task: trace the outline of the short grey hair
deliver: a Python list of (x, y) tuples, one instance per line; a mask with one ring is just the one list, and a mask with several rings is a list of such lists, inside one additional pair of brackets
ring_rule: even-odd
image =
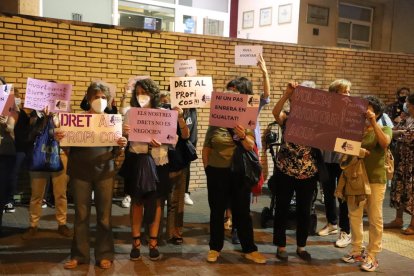
[(314, 81), (306, 80), (307, 81), (303, 81), (300, 85), (306, 87), (312, 88), (315, 89), (316, 87), (316, 83)]

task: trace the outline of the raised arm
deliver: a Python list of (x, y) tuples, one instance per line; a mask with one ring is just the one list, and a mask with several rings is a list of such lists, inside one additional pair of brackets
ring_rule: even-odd
[(283, 95), (276, 104), (273, 109), (272, 113), (276, 121), (279, 125), (283, 125), (283, 124), (287, 117), (286, 116), (285, 112), (282, 111), (283, 107), (286, 102), (290, 98), (298, 84), (297, 82), (289, 82)]
[(262, 98), (268, 98), (270, 95), (270, 82), (266, 65), (265, 61), (261, 53), (259, 56), (258, 62), (258, 66), (262, 72), (263, 78), (263, 88), (264, 94), (263, 92)]

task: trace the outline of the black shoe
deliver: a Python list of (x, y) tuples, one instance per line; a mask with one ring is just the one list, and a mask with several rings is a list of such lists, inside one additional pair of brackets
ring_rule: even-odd
[[(130, 254), (130, 260), (136, 261), (141, 259), (140, 250), (141, 242), (140, 237), (134, 237), (133, 240), (132, 248)], [(139, 244), (138, 242), (139, 240)]]
[(238, 237), (237, 230), (238, 229), (233, 228), (232, 233), (232, 244), (240, 244), (240, 241)]
[(310, 254), (305, 250), (300, 250), (302, 251), (297, 250), (296, 252), (299, 257), (303, 260), (307, 261), (311, 261), (311, 259), (312, 259)]
[[(158, 249), (158, 244), (153, 245), (149, 244), (149, 256), (150, 260), (155, 261), (160, 259), (161, 257), (160, 253)], [(158, 238), (156, 237), (150, 237), (150, 240), (158, 240)]]
[(166, 242), (176, 245), (182, 245), (183, 241), (183, 238), (179, 237), (174, 237), (170, 239)]
[(68, 225), (59, 225), (57, 230), (59, 234), (65, 237), (71, 237), (73, 236), (73, 232), (66, 226)]
[(288, 261), (288, 255), (286, 250), (280, 250), (278, 249), (276, 253), (276, 256), (279, 260), (284, 261)]
[(140, 252), (140, 248), (134, 247), (131, 249), (130, 256), (130, 260), (137, 261), (135, 260), (140, 260), (141, 258)]

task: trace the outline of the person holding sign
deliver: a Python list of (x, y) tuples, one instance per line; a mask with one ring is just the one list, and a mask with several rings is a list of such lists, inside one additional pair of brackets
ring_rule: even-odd
[[(351, 238), (347, 203), (339, 199), (339, 221), (338, 218), (336, 200), (334, 194), (337, 183), (342, 172), (339, 164), (340, 154), (332, 151), (323, 151), (324, 161), (329, 175), (328, 180), (322, 183), (325, 209), (327, 223), (318, 233), (319, 236), (326, 236), (336, 234), (338, 233), (338, 224), (340, 232), (338, 238), (335, 243), (335, 246), (342, 248), (347, 247), (351, 242)], [(328, 90), (331, 93), (335, 93), (350, 96), (351, 82), (344, 79), (338, 79), (331, 83)]]
[[(233, 136), (227, 128), (213, 126), (209, 126), (205, 138), (202, 154), (202, 158), (207, 178), (208, 200), (210, 208), (210, 241), (209, 243), (210, 249), (207, 256), (207, 262), (216, 262), (223, 247), (224, 234), (223, 217), (225, 210), (230, 206), (234, 218), (233, 223), (237, 231), (245, 258), (254, 262), (262, 264), (266, 263), (266, 258), (257, 251), (257, 247), (254, 242), (252, 220), (250, 214), (250, 199), (251, 187), (248, 185), (244, 185), (243, 176), (232, 173), (231, 169), (232, 158), (236, 148), (236, 144), (233, 139), (238, 140), (246, 150), (252, 150), (255, 144), (255, 140), (253, 132), (237, 124), (233, 129), (235, 135)], [(237, 92), (248, 94), (252, 94), (251, 89), (250, 91), (239, 89)]]
[[(134, 261), (141, 259), (140, 246), (141, 248), (141, 228), (143, 221), (149, 225), (150, 238), (149, 243), (149, 258), (154, 261), (161, 258), (158, 248), (158, 236), (161, 214), (161, 203), (164, 202), (171, 189), (169, 177), (168, 154), (168, 144), (163, 144), (155, 139), (151, 139), (150, 143), (144, 142), (130, 141), (123, 165), (120, 170), (119, 174), (124, 177), (125, 189), (125, 193), (131, 196), (131, 208), (130, 212), (132, 239), (132, 248), (130, 254), (130, 259)], [(130, 122), (135, 108), (158, 108), (160, 105), (160, 91), (156, 83), (152, 80), (148, 78), (137, 81), (131, 96), (130, 102), (131, 108), (125, 115), (125, 119), (123, 129), (124, 136), (130, 136), (132, 129)], [(180, 127), (185, 125), (181, 113), (178, 117)]]
[[(352, 251), (341, 259), (348, 263), (363, 262), (360, 267), (363, 271), (375, 271), (378, 267), (377, 255), (382, 249), (383, 219), (383, 203), (386, 186), (386, 176), (385, 161), (386, 151), (391, 141), (392, 133), (392, 129), (386, 125), (382, 127), (377, 124), (377, 120), (381, 115), (383, 111), (383, 103), (377, 98), (373, 96), (368, 96), (364, 98), (368, 101), (368, 109), (366, 113), (366, 125), (362, 142), (359, 158), (363, 158), (371, 192), (360, 202), (358, 196), (347, 196), (347, 201), (352, 238)], [(363, 221), (364, 207), (367, 211), (369, 224), (369, 242), (366, 248), (366, 253), (363, 244)]]
[[(297, 222), (296, 239), (297, 247), (296, 252), (299, 257), (306, 261), (311, 261), (311, 256), (305, 249), (307, 241), (310, 223), (310, 219), (312, 199), (317, 186), (318, 174), (320, 174), (318, 167), (318, 160), (323, 163), (321, 154), (319, 150), (309, 147), (287, 142), (285, 141), (280, 147), (275, 164), (275, 170), (274, 175), (277, 180), (277, 184), (274, 191), (276, 200), (274, 226), (274, 243), (277, 247), (276, 257), (283, 261), (288, 261), (288, 255), (286, 249), (286, 231), (289, 207), (293, 194), (296, 193), (296, 208)], [(273, 114), (276, 121), (282, 128), (283, 134), (285, 131), (286, 122), (288, 119), (288, 114), (282, 111), (284, 105), (291, 97), (298, 83), (294, 82), (290, 82), (287, 86), (286, 91), (273, 108)]]
[[(115, 174), (114, 157), (120, 152), (111, 146), (106, 146), (94, 147), (70, 147), (68, 158), (68, 174), (71, 179), (71, 183), (73, 191), (75, 210), (74, 233), (71, 250), (71, 259), (63, 265), (65, 269), (72, 269), (83, 263), (89, 263), (90, 257), (90, 228), (89, 221), (91, 214), (91, 197), (93, 191), (96, 211), (97, 221), (95, 243), (95, 259), (99, 267), (103, 269), (107, 269), (111, 267), (114, 259), (114, 245), (111, 221), (111, 214), (113, 190), (113, 183)], [(103, 114), (110, 97), (109, 88), (103, 84), (95, 83), (91, 83), (87, 90), (87, 98), (90, 108), (86, 113), (93, 114)], [(126, 138), (120, 136), (116, 143), (121, 147), (125, 147), (127, 143)], [(56, 138), (60, 140), (64, 138), (64, 133), (61, 131), (55, 131)]]

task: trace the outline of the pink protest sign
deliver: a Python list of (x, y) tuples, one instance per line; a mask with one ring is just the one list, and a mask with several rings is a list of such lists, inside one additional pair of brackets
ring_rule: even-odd
[(286, 125), (286, 130), (284, 136), (286, 141), (302, 145), (310, 146), (325, 150), (334, 151), (352, 155), (358, 155), (361, 144), (365, 122), (365, 115), (367, 108), (367, 101), (361, 98), (346, 96), (334, 93), (329, 93), (325, 91), (299, 86), (292, 95), (291, 100), (291, 110)]
[(66, 112), (70, 110), (70, 100), (72, 89), (72, 84), (55, 83), (47, 81), (29, 78), (27, 80), (25, 101), (24, 103), (24, 107), (36, 110), (43, 110), (47, 106), (49, 107), (49, 111), (54, 112)]
[(1, 85), (0, 88), (0, 114), (5, 116), (9, 116), (15, 109), (15, 102), (14, 95), (12, 91), (12, 84), (7, 84), (5, 85)]
[(131, 108), (128, 112), (128, 123), (130, 127), (129, 138), (130, 141), (149, 142), (154, 139), (161, 143), (168, 144), (172, 144), (176, 142), (177, 121), (178, 113), (176, 110), (155, 109), (145, 108)]
[(213, 92), (212, 94), (210, 116), (209, 121), (209, 125), (214, 126), (230, 128), (240, 125), (249, 129), (254, 129), (256, 126), (260, 97), (259, 95), (249, 95), (225, 92)]
[(59, 144), (62, 146), (90, 147), (113, 146), (118, 145), (117, 141), (122, 135), (122, 116), (119, 114), (102, 114), (80, 113), (59, 113), (60, 125), (60, 130), (64, 132), (64, 137)]
[(15, 110), (14, 95), (12, 91), (12, 84), (6, 84), (4, 85), (0, 85), (0, 114), (6, 116), (8, 116)]

